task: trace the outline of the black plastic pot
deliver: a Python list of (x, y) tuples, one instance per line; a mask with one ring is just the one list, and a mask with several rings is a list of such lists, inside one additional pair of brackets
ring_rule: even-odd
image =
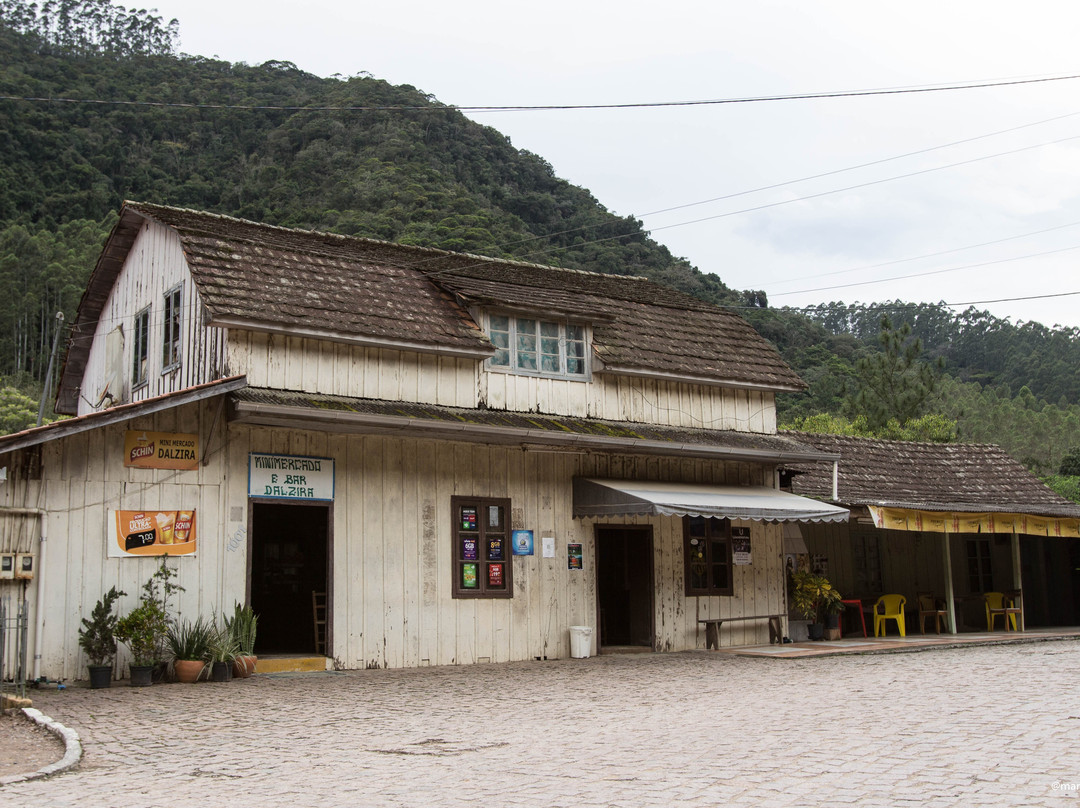
[(88, 665), (90, 684), (92, 689), (108, 688), (111, 687), (113, 669), (111, 665)]
[(139, 666), (133, 665), (129, 665), (130, 677), (131, 677), (130, 686), (135, 687), (149, 687), (152, 683), (152, 678), (154, 667), (153, 665), (143, 665)]
[(822, 640), (824, 636), (824, 624), (820, 623), (809, 623), (807, 626), (809, 640)]
[(214, 662), (212, 665), (212, 680), (215, 682), (229, 682), (232, 677), (231, 662)]

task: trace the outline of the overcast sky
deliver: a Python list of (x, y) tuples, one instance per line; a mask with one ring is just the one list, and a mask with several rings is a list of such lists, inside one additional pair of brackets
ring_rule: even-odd
[[(1050, 295), (1045, 299), (977, 304), (1001, 317), (1080, 326), (1080, 79), (914, 94), (617, 110), (469, 113), (551, 163), (559, 177), (590, 190), (611, 212), (639, 217), (658, 242), (736, 289), (765, 289), (772, 305), (903, 300), (960, 303)], [(282, 59), (318, 76), (369, 74), (395, 84), (408, 84), (457, 106), (618, 104), (708, 100), (947, 85), (1080, 75), (1080, 3), (1072, 2), (831, 2), (564, 2), (533, 4), (493, 1), (371, 3), (315, 0), (301, 4), (271, 0), (170, 0), (151, 3), (165, 19), (178, 18), (182, 52), (251, 64)]]

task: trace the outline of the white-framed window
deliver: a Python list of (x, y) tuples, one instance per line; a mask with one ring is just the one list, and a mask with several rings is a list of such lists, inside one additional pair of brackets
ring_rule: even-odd
[(497, 351), (488, 361), (489, 368), (524, 374), (585, 380), (589, 374), (586, 327), (582, 325), (524, 317), (490, 314), (488, 318), (488, 335)]
[(162, 373), (171, 370), (180, 365), (181, 357), (181, 314), (182, 292), (181, 287), (178, 286), (166, 292), (164, 299), (164, 312), (162, 354)]
[(151, 307), (147, 306), (135, 315), (133, 334), (132, 390), (145, 385), (148, 381), (149, 329)]

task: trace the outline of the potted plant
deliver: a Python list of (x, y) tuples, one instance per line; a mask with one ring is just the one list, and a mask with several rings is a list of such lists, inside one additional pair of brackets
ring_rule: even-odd
[(115, 611), (116, 601), (127, 593), (117, 590), (115, 585), (99, 600), (92, 611), (89, 619), (82, 617), (82, 627), (79, 631), (79, 645), (87, 655), (91, 688), (105, 688), (111, 685), (116, 644), (115, 631), (118, 617)]
[(809, 639), (823, 639), (825, 618), (830, 614), (839, 614), (843, 607), (841, 594), (832, 586), (825, 576), (816, 574), (808, 570), (799, 570), (792, 573), (792, 606), (804, 619), (812, 621), (808, 627)]
[(166, 565), (166, 555), (158, 569), (144, 585), (138, 606), (129, 613), (117, 621), (115, 636), (128, 646), (133, 658), (129, 666), (132, 686), (147, 686), (152, 683), (154, 667), (165, 659), (165, 643), (169, 628), (168, 599), (174, 592), (183, 591), (183, 587), (171, 582), (177, 573)]
[(211, 636), (214, 627), (201, 616), (193, 623), (187, 621), (171, 623), (167, 633), (167, 645), (173, 661), (173, 670), (178, 681), (186, 683), (194, 683), (203, 672), (210, 657)]
[(212, 667), (212, 679), (216, 682), (226, 682), (231, 680), (233, 663), (239, 654), (239, 647), (233, 634), (229, 629), (227, 623), (219, 626), (215, 622), (211, 632), (209, 650)]
[(234, 605), (234, 612), (232, 618), (226, 618), (226, 627), (233, 637), (237, 650), (237, 655), (233, 663), (232, 669), (233, 675), (239, 678), (247, 678), (254, 672), (258, 657), (254, 653), (254, 648), (257, 626), (257, 616), (249, 606), (241, 606), (237, 601)]

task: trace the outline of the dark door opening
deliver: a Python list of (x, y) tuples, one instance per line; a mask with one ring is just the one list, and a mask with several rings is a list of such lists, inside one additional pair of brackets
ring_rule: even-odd
[(652, 532), (650, 527), (596, 527), (597, 557), (597, 585), (600, 633), (599, 646), (653, 646), (653, 591)]
[(286, 653), (316, 653), (312, 592), (327, 593), (328, 569), (329, 506), (309, 505), (254, 502), (252, 508), (250, 586), (252, 608), (258, 616), (255, 654)]

